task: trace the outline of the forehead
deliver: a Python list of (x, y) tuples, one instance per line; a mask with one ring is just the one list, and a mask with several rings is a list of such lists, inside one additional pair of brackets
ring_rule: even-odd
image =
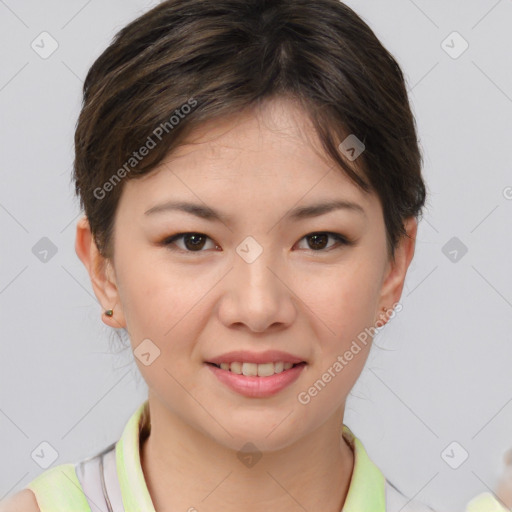
[[(237, 197), (239, 205), (270, 207), (290, 207), (299, 202), (306, 203), (321, 199), (340, 199), (353, 200), (370, 207), (375, 200), (374, 196), (363, 191), (346, 176), (344, 172), (327, 157), (322, 149), (321, 143), (306, 113), (292, 100), (280, 98), (263, 104), (260, 108), (247, 110), (239, 114), (221, 119), (209, 120), (190, 133), (186, 140), (174, 150), (151, 172), (139, 179), (127, 181), (123, 195), (126, 199), (146, 197), (149, 202), (185, 196), (189, 199), (201, 200), (207, 205), (212, 202), (219, 206), (219, 198), (235, 206)], [(359, 172), (353, 161), (351, 166)]]

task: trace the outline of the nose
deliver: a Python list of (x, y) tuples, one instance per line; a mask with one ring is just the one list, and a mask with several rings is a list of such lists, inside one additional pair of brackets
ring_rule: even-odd
[(289, 274), (286, 270), (285, 262), (281, 260), (269, 250), (264, 249), (255, 239), (249, 237), (237, 247), (237, 254), (234, 258), (233, 268), (224, 281), (224, 288), (219, 309), (220, 320), (227, 326), (231, 328), (235, 325), (244, 326), (251, 331), (260, 333), (269, 329), (276, 330), (283, 329), (294, 321), (297, 310), (297, 298), (289, 282)]

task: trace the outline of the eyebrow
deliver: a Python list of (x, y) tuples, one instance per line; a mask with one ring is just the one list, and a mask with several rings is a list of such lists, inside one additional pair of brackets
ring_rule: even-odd
[[(233, 220), (231, 216), (227, 215), (205, 206), (184, 201), (167, 201), (167, 202), (154, 206), (143, 213), (149, 215), (171, 211), (182, 211), (206, 220), (228, 224)], [(357, 203), (345, 200), (335, 200), (331, 201), (295, 208), (284, 216), (284, 217), (294, 221), (320, 216), (336, 210), (346, 210), (361, 214), (366, 217), (366, 213), (363, 207)]]

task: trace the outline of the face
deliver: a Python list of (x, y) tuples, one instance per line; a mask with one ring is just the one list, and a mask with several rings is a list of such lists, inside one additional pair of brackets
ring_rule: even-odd
[[(314, 433), (319, 426), (343, 412), (346, 397), (363, 369), (372, 341), (359, 342), (350, 359), (344, 356), (365, 329), (374, 326), (382, 305), (390, 308), (399, 297), (411, 251), (403, 266), (394, 270), (387, 257), (385, 225), (378, 196), (364, 193), (321, 155), (320, 145), (305, 114), (288, 100), (274, 100), (259, 111), (205, 124), (190, 141), (173, 152), (161, 165), (143, 178), (126, 181), (116, 215), (112, 280), (114, 288), (104, 306), (115, 304), (115, 314), (129, 332), (133, 351), (150, 354), (135, 360), (153, 396), (176, 418), (225, 446), (237, 449), (249, 439), (262, 450), (280, 449)], [(273, 361), (298, 361), (303, 363), (272, 376), (241, 376), (208, 363), (235, 350), (246, 353), (225, 356), (230, 362)], [(193, 204), (219, 216), (199, 216), (170, 206), (176, 202)], [(305, 208), (334, 201), (346, 205), (310, 215)], [(274, 366), (243, 365), (244, 372), (280, 370), (279, 362)]]

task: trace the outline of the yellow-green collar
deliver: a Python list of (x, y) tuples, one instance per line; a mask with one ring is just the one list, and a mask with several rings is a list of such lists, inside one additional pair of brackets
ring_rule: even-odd
[[(147, 488), (142, 469), (140, 458), (139, 442), (141, 430), (149, 419), (149, 404), (147, 399), (134, 413), (126, 425), (120, 439), (116, 444), (116, 461), (123, 502), (126, 512), (155, 512), (151, 497)], [(341, 512), (385, 512), (385, 479), (381, 472), (368, 456), (362, 444), (345, 424), (343, 426), (343, 436), (352, 448), (354, 452), (354, 466), (348, 493), (343, 508)]]
[(385, 478), (379, 469), (369, 457), (362, 443), (352, 432), (347, 425), (343, 425), (343, 436), (351, 446), (354, 453), (354, 465), (348, 493), (343, 507), (341, 512), (385, 512), (386, 508), (385, 483)]

